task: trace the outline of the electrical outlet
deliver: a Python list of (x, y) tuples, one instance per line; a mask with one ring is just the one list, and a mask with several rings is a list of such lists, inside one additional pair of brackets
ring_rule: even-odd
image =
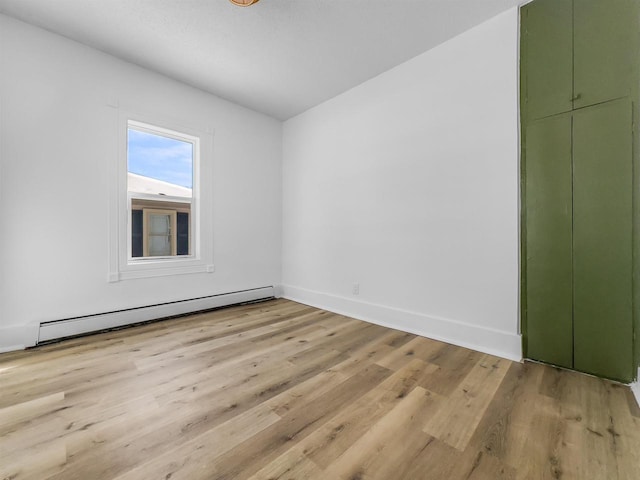
[(360, 287), (359, 283), (354, 283), (353, 286), (352, 291), (353, 295), (359, 295)]

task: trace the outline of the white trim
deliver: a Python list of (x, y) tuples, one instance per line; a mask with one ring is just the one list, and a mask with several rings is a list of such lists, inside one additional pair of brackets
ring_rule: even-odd
[[(107, 282), (171, 275), (214, 272), (213, 263), (213, 173), (213, 143), (214, 133), (211, 128), (201, 129), (186, 127), (156, 115), (148, 115), (126, 111), (116, 107), (115, 136), (116, 144), (113, 150), (114, 159), (112, 163), (109, 197), (110, 203), (109, 226), (109, 270), (107, 274)], [(193, 183), (190, 218), (190, 255), (163, 259), (157, 258), (152, 261), (141, 261), (129, 257), (131, 240), (129, 235), (131, 219), (129, 206), (132, 196), (127, 193), (127, 130), (130, 124), (137, 129), (145, 129), (145, 125), (153, 127), (152, 131), (184, 141), (190, 139), (194, 145)]]
[(631, 390), (635, 396), (637, 402), (640, 407), (640, 367), (639, 367), (635, 382), (631, 383), (630, 386)]
[(515, 361), (522, 361), (522, 355), (521, 336), (517, 334), (484, 327), (454, 320), (431, 316), (420, 313), (352, 299), (283, 284), (283, 297), (298, 302), (383, 326), (400, 330), (493, 355)]
[(137, 131), (154, 135), (158, 135), (187, 143), (191, 143), (194, 147), (194, 154), (199, 141), (199, 135), (192, 135), (185, 133), (183, 133), (177, 129), (168, 128), (151, 124), (151, 122), (143, 122), (130, 118), (127, 122), (127, 127)]
[(213, 264), (186, 264), (187, 260), (180, 260), (181, 264), (168, 266), (168, 262), (160, 263), (155, 263), (150, 260), (144, 260), (139, 262), (146, 267), (144, 270), (135, 270), (109, 273), (108, 281), (112, 283), (124, 280), (138, 279), (158, 277), (173, 275), (178, 275), (200, 273), (212, 273), (216, 270)]
[(28, 324), (26, 325), (12, 325), (0, 327), (0, 353), (18, 350), (22, 350), (28, 347), (36, 345), (38, 338), (39, 324)]
[(107, 313), (93, 315), (70, 319), (44, 323), (39, 326), (39, 342), (47, 341), (136, 323), (225, 306), (273, 297), (274, 288), (270, 286), (243, 291), (229, 293), (194, 299)]

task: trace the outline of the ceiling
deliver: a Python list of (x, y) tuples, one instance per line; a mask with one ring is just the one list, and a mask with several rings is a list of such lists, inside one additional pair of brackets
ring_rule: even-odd
[(249, 8), (238, 7), (224, 0), (0, 0), (0, 12), (65, 36), (128, 61), (158, 72), (239, 104), (282, 120), (292, 117), (391, 68), (524, 1), (520, 0), (262, 0)]

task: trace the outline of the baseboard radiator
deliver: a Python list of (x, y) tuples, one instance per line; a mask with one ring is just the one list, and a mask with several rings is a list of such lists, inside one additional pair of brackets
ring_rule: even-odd
[(73, 336), (115, 328), (138, 323), (227, 306), (272, 298), (274, 297), (274, 286), (258, 288), (203, 297), (115, 311), (57, 320), (40, 323), (38, 343), (41, 343)]

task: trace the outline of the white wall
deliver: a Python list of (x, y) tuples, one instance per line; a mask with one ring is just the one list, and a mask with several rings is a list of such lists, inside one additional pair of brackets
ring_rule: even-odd
[[(34, 343), (39, 322), (279, 284), (281, 267), (281, 187), (282, 123), (45, 31), (0, 15), (0, 238), (0, 350)], [(106, 105), (115, 103), (142, 114), (158, 115), (187, 126), (215, 130), (213, 158), (202, 160), (213, 162), (213, 235), (215, 274), (193, 274), (108, 283), (110, 166), (117, 161), (117, 110)]]
[[(518, 291), (518, 27), (517, 9), (513, 9), (329, 101), (284, 123), (283, 198), (283, 280), (285, 297), (510, 358), (520, 358)], [(360, 283), (360, 295), (352, 295), (353, 283)]]

